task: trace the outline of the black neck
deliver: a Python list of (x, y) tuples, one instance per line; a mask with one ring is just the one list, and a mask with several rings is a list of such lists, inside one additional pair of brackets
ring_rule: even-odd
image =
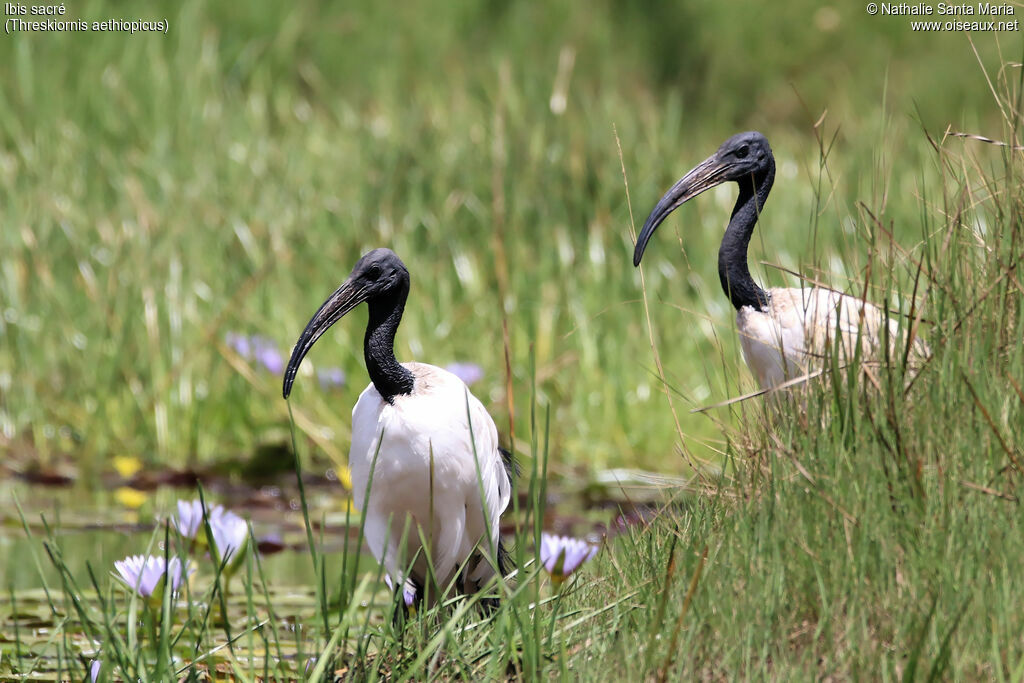
[(368, 300), (369, 318), (364, 343), (364, 357), (368, 373), (372, 382), (385, 401), (392, 403), (395, 396), (412, 393), (414, 383), (413, 374), (398, 362), (394, 354), (394, 338), (403, 313), (409, 288), (407, 282), (393, 293)]
[(763, 175), (753, 176), (738, 181), (740, 192), (720, 247), (718, 266), (722, 288), (737, 310), (744, 306), (750, 306), (763, 311), (766, 307), (770, 295), (755, 283), (748, 269), (747, 250), (755, 225), (773, 184), (775, 171), (774, 161), (770, 159), (770, 165)]

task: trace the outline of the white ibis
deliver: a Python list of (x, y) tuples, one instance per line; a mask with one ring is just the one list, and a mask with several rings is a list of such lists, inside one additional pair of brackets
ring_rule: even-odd
[[(883, 324), (886, 318), (880, 309), (855, 297), (823, 288), (761, 288), (754, 281), (748, 269), (747, 252), (749, 241), (773, 184), (775, 173), (775, 161), (767, 139), (757, 131), (733, 135), (721, 145), (717, 152), (687, 173), (661, 198), (648, 217), (638, 237), (633, 258), (634, 267), (639, 265), (649, 239), (669, 214), (684, 203), (708, 189), (728, 181), (737, 182), (739, 194), (719, 250), (718, 267), (721, 285), (737, 312), (737, 327), (744, 359), (764, 390), (812, 372), (827, 357), (832, 340), (838, 335), (840, 360), (852, 362), (858, 350), (865, 361), (878, 351), (885, 334)], [(913, 358), (925, 357), (929, 351), (922, 340), (915, 338), (912, 349)], [(898, 324), (890, 318), (887, 331), (890, 344), (897, 338)]]
[(403, 592), (408, 605), (422, 601), (430, 579), (427, 554), (437, 583), (429, 588), (432, 602), (450, 587), (467, 594), (480, 590), (498, 571), (505, 575), (505, 554), (499, 538), (499, 517), (509, 504), (511, 485), (509, 469), (499, 450), (497, 430), (493, 421), (462, 380), (444, 369), (422, 363), (399, 363), (394, 356), (394, 341), (410, 288), (410, 274), (396, 254), (387, 249), (375, 249), (362, 257), (339, 288), (321, 305), (298, 339), (284, 375), (283, 394), (287, 399), (301, 361), (328, 328), (364, 301), (370, 313), (364, 340), (364, 359), (371, 382), (361, 394), (352, 412), (352, 439), (349, 458), (355, 506), (365, 513), (365, 538), (375, 558), (383, 564), (391, 583)]

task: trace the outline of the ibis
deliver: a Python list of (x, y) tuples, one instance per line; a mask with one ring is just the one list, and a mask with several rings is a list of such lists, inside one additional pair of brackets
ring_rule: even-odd
[(354, 505), (365, 514), (365, 539), (375, 558), (383, 565), (390, 584), (403, 594), (407, 605), (438, 601), (450, 589), (469, 595), (483, 589), (496, 574), (505, 574), (506, 555), (499, 536), (499, 518), (510, 501), (511, 477), (507, 451), (499, 448), (496, 425), (462, 380), (444, 369), (419, 362), (399, 363), (394, 355), (394, 342), (410, 289), (410, 273), (396, 254), (389, 249), (375, 249), (361, 257), (340, 287), (319, 307), (297, 341), (284, 374), (283, 395), (287, 400), (301, 362), (319, 338), (337, 321), (365, 301), (369, 315), (362, 348), (370, 382), (353, 407), (349, 463), (352, 477)]
[[(763, 289), (751, 277), (747, 260), (748, 245), (775, 179), (775, 161), (767, 139), (759, 132), (745, 132), (734, 135), (724, 142), (714, 154), (688, 172), (667, 191), (650, 213), (637, 239), (633, 259), (634, 266), (639, 266), (647, 244), (658, 227), (675, 209), (708, 189), (729, 181), (738, 183), (739, 193), (719, 249), (718, 270), (722, 288), (736, 310), (736, 320), (743, 356), (762, 389), (769, 389), (807, 375), (823, 364), (835, 338), (842, 362), (869, 358), (878, 351), (885, 338), (892, 344), (897, 337), (898, 323), (886, 317), (882, 310), (860, 298), (820, 287), (776, 288)], [(910, 351), (914, 359), (927, 356), (927, 347), (921, 339), (914, 338)]]

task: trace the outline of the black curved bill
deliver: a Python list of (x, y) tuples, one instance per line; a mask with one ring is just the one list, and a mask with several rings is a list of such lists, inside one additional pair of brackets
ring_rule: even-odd
[(365, 285), (358, 282), (350, 276), (321, 306), (308, 323), (295, 345), (284, 375), (283, 388), (283, 398), (288, 398), (298, 370), (303, 359), (319, 338), (336, 322), (358, 305), (367, 299), (369, 292)]
[(681, 178), (659, 201), (649, 215), (637, 239), (633, 259), (634, 267), (639, 265), (648, 242), (657, 228), (671, 212), (690, 199), (713, 187), (725, 182), (724, 172), (728, 165), (718, 160), (717, 154), (702, 162)]

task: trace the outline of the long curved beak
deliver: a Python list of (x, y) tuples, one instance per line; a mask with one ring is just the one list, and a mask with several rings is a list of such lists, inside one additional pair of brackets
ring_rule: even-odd
[(283, 388), (283, 398), (288, 398), (299, 367), (303, 359), (319, 338), (338, 320), (368, 298), (369, 292), (366, 287), (359, 284), (350, 276), (321, 306), (308, 323), (295, 345), (284, 375)]
[(633, 261), (634, 267), (639, 265), (648, 242), (657, 228), (670, 213), (687, 201), (707, 190), (726, 181), (724, 173), (729, 165), (718, 160), (717, 155), (713, 155), (695, 167), (684, 176), (661, 198), (648, 217), (638, 237), (634, 252)]

